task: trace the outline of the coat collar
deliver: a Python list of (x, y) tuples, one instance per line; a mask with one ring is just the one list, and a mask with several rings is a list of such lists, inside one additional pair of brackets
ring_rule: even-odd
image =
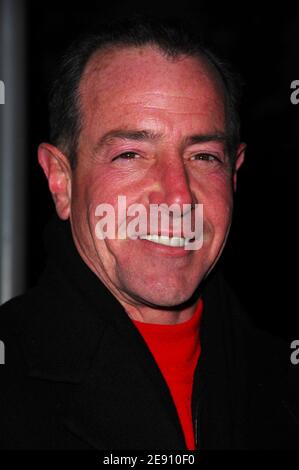
[(80, 382), (91, 367), (94, 359), (101, 346), (102, 339), (110, 335), (117, 334), (136, 355), (136, 359), (153, 363), (153, 359), (140, 334), (121, 305), (114, 296), (82, 260), (74, 244), (69, 222), (53, 219), (46, 229), (45, 242), (48, 254), (48, 261), (44, 272), (37, 286), (27, 293), (22, 300), (25, 304), (19, 323), (18, 328), (28, 369), (30, 375), (42, 377), (59, 381)]
[(122, 317), (124, 312), (121, 306), (114, 297), (83, 262), (74, 245), (69, 222), (64, 222), (53, 219), (45, 230), (45, 242), (48, 255), (46, 267), (37, 286), (27, 293), (25, 300), (25, 307), (19, 323), (19, 334), (23, 343), (24, 355), (28, 366), (29, 374), (59, 381), (77, 382), (81, 380), (91, 364), (107, 325), (107, 320), (112, 319), (115, 315)]

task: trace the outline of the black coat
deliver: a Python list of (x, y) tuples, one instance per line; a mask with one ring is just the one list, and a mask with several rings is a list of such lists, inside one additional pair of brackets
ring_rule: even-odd
[[(68, 222), (56, 222), (48, 232), (49, 261), (39, 284), (29, 292), (6, 303), (0, 310), (0, 338), (5, 344), (5, 365), (0, 365), (0, 449), (146, 449), (177, 450), (186, 448), (177, 413), (166, 384), (143, 339), (119, 303), (82, 261), (73, 244)], [(193, 393), (193, 417), (198, 449), (299, 449), (299, 397), (298, 370), (290, 361), (290, 348), (281, 341), (255, 329), (242, 311), (237, 300), (216, 269), (204, 284), (202, 290), (204, 308), (200, 332), (202, 351), (195, 374)]]

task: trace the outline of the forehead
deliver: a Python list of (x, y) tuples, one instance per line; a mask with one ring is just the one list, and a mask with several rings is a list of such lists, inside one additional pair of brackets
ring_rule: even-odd
[(140, 113), (147, 114), (169, 116), (169, 122), (175, 116), (192, 116), (201, 115), (221, 120), (224, 115), (224, 96), (223, 85), (220, 78), (207, 60), (181, 55), (174, 59), (168, 58), (157, 48), (150, 46), (134, 47), (111, 48), (94, 54), (88, 62), (81, 79), (79, 89), (81, 115), (83, 122), (83, 127), (87, 127), (91, 130), (100, 123), (109, 127), (116, 120), (122, 121), (134, 117), (139, 123)]

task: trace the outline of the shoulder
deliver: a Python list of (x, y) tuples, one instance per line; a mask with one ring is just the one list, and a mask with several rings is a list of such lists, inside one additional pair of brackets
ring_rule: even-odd
[[(42, 293), (39, 288), (35, 288), (21, 296), (12, 299), (0, 307), (0, 339), (4, 346), (4, 364), (0, 365), (0, 449), (44, 449), (51, 448), (58, 438), (64, 439), (64, 435), (61, 425), (61, 417), (69, 391), (68, 383), (48, 380), (49, 373), (58, 369), (59, 359), (62, 363), (63, 354), (53, 358), (52, 352), (59, 344), (56, 340), (52, 347), (52, 334), (47, 327), (47, 313), (51, 311), (53, 304), (47, 306), (42, 300)], [(45, 368), (44, 376), (38, 374), (38, 366)], [(46, 330), (49, 336), (49, 344), (45, 344)], [(41, 326), (45, 323), (45, 329)]]
[(299, 366), (294, 365), (291, 360), (292, 349), (290, 344), (281, 338), (261, 329), (252, 321), (253, 315), (247, 312), (232, 288), (220, 272), (216, 272), (207, 280), (204, 292), (204, 303), (206, 307), (205, 324), (207, 332), (206, 346), (209, 351), (210, 356), (214, 357), (215, 371), (221, 362), (221, 368), (226, 370), (233, 393), (234, 412), (237, 417), (240, 434), (245, 433), (246, 438), (240, 445), (257, 449), (294, 449), (299, 447)]

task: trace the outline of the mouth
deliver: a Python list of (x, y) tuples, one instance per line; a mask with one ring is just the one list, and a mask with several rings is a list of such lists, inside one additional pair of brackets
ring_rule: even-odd
[(181, 237), (172, 236), (158, 235), (144, 235), (139, 237), (140, 239), (149, 241), (150, 242), (166, 246), (173, 247), (184, 247), (191, 242), (194, 238), (193, 239)]

